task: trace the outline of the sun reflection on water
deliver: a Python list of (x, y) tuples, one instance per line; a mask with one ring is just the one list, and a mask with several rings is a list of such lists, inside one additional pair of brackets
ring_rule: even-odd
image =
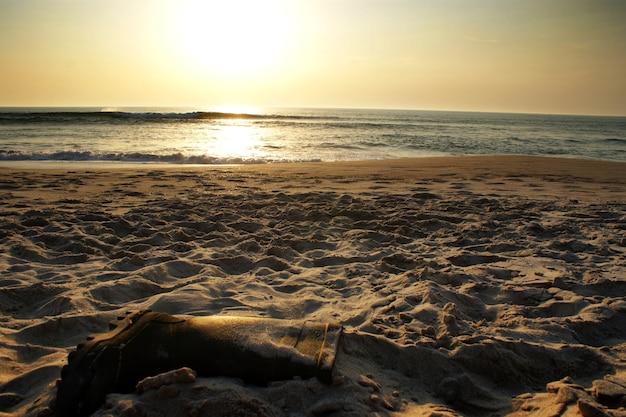
[(228, 121), (230, 122), (214, 126), (210, 133), (210, 137), (205, 144), (206, 154), (223, 159), (233, 159), (252, 160), (261, 158), (265, 155), (262, 149), (263, 145), (263, 139), (261, 130), (248, 121)]

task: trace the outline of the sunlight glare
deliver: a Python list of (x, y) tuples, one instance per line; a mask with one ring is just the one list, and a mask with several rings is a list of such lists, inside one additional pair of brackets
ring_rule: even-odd
[(230, 122), (230, 123), (222, 125), (216, 135), (216, 141), (209, 146), (209, 154), (215, 156), (222, 158), (228, 158), (248, 160), (253, 159), (260, 156), (259, 148), (260, 142), (255, 128), (248, 122)]
[(281, 60), (286, 59), (284, 52), (289, 38), (288, 27), (287, 5), (281, 0), (264, 1), (252, 0), (231, 0), (225, 1), (189, 0), (182, 4), (179, 26), (180, 43), (192, 65), (199, 65), (201, 69), (223, 77), (236, 77), (266, 71), (280, 64)]

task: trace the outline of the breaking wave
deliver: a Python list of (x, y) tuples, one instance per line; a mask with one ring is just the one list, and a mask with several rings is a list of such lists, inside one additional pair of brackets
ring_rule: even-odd
[(320, 159), (287, 160), (281, 159), (255, 158), (229, 157), (221, 157), (206, 155), (183, 155), (182, 153), (162, 154), (155, 154), (138, 152), (122, 153), (97, 153), (86, 151), (65, 151), (45, 153), (28, 153), (0, 150), (0, 161), (49, 161), (80, 162), (103, 162), (148, 163), (184, 164), (205, 165), (259, 164), (270, 163), (293, 162), (320, 162)]
[(318, 116), (273, 114), (258, 114), (198, 111), (188, 112), (137, 112), (115, 111), (83, 111), (79, 112), (65, 111), (39, 112), (34, 111), (32, 112), (0, 112), (0, 124), (45, 123), (69, 123), (92, 122), (110, 122), (115, 120), (126, 121), (143, 121), (147, 122), (197, 120), (310, 120), (318, 119)]

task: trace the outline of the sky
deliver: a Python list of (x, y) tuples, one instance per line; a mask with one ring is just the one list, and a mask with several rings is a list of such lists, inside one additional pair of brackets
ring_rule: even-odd
[(626, 0), (157, 0), (0, 0), (0, 106), (175, 106), (209, 108), (220, 106), (385, 108), (571, 114), (626, 115)]

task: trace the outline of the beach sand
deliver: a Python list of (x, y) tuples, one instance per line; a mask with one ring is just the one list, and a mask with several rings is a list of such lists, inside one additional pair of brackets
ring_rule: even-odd
[(133, 416), (233, 415), (306, 416), (560, 416), (626, 416), (626, 389), (626, 164), (568, 159), (511, 156), (410, 159), (335, 163), (278, 164), (222, 167), (154, 166), (123, 168), (60, 165), (53, 169), (0, 168), (0, 416), (46, 415), (68, 353), (88, 335), (108, 331), (108, 322), (128, 311), (147, 309), (181, 315), (236, 315), (342, 323), (345, 332), (335, 364), (334, 384), (326, 385), (316, 380), (296, 379), (256, 387), (234, 379), (198, 377), (131, 394), (111, 394), (96, 415)]

